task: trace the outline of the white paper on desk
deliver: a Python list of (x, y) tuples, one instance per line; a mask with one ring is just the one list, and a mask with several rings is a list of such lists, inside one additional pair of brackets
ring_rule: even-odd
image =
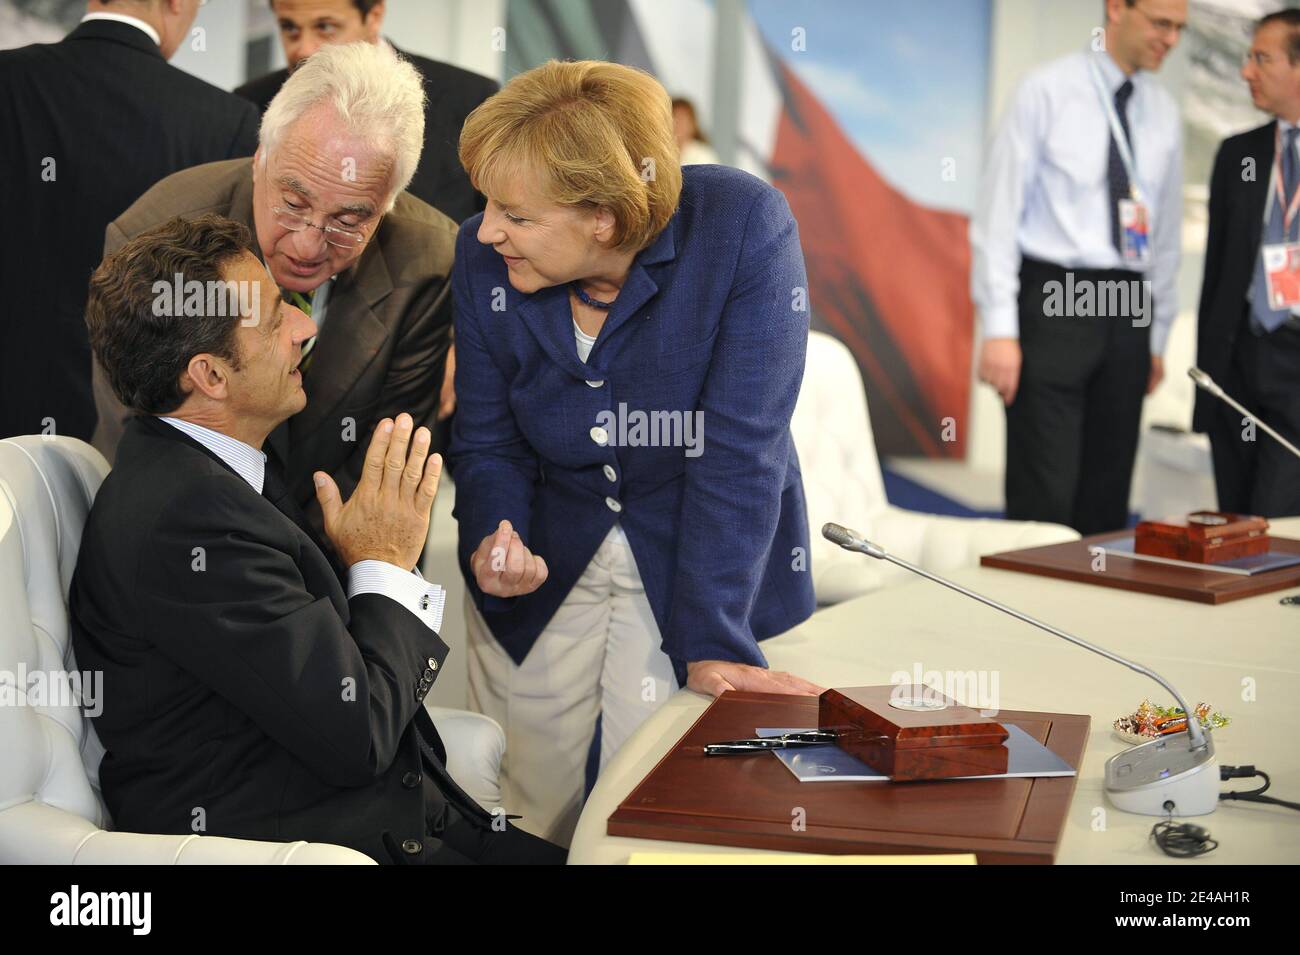
[[(861, 782), (890, 781), (889, 777), (873, 769), (834, 744), (783, 749), (771, 751), (800, 782), (849, 781)], [(1007, 723), (1008, 739), (1004, 745), (1008, 748), (1008, 769), (1007, 773), (953, 778), (958, 779), (982, 779), (1073, 776), (1077, 773), (1070, 765), (1015, 724)], [(809, 732), (807, 728), (760, 728), (755, 729), (757, 737), (770, 737), (799, 732)]]

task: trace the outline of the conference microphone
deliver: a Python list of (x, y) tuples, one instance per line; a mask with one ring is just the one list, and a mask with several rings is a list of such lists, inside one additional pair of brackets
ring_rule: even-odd
[(1175, 744), (1180, 734), (1150, 740), (1109, 758), (1105, 767), (1105, 791), (1113, 803), (1122, 810), (1150, 815), (1204, 815), (1218, 807), (1219, 777), (1211, 736), (1203, 730), (1194, 712), (1170, 683), (1148, 668), (930, 572), (896, 556), (856, 532), (835, 523), (826, 523), (822, 529), (823, 537), (842, 548), (887, 561), (1124, 666), (1157, 682), (1172, 695), (1186, 715), (1187, 747)]
[(1188, 374), (1198, 387), (1228, 404), (1280, 443), (1294, 455), (1300, 458), (1300, 450), (1266, 423), (1250, 412), (1228, 394), (1206, 373), (1197, 367), (1193, 366), (1188, 369)]

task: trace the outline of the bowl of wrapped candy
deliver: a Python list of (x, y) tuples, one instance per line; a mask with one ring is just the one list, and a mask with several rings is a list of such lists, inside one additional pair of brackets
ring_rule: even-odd
[[(1114, 720), (1113, 728), (1117, 736), (1129, 743), (1138, 744), (1163, 736), (1186, 731), (1186, 716), (1183, 710), (1178, 706), (1164, 707), (1154, 704), (1148, 699), (1144, 699), (1134, 713)], [(1230, 718), (1212, 709), (1209, 703), (1200, 703), (1195, 708), (1194, 713), (1204, 731), (1213, 731), (1229, 725)]]

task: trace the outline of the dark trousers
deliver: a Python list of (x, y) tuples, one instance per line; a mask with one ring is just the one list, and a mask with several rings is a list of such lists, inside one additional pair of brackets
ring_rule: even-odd
[[(1219, 509), (1225, 511), (1271, 517), (1300, 515), (1300, 460), (1270, 436), (1250, 426), (1240, 413), (1223, 402), (1217, 402), (1207, 432), (1211, 442)], [(1267, 335), (1255, 335), (1244, 316), (1227, 375), (1219, 382), (1224, 391), (1294, 444), (1300, 447), (1300, 329), (1286, 325)]]
[[(1068, 524), (1084, 535), (1121, 529), (1127, 525), (1129, 492), (1138, 439), (1142, 403), (1150, 372), (1149, 325), (1134, 326), (1153, 316), (1153, 306), (1143, 287), (1141, 273), (1118, 270), (1071, 269), (1073, 280), (1061, 266), (1025, 258), (1020, 273), (1019, 317), (1022, 366), (1016, 398), (1007, 409), (1007, 455), (1005, 489), (1007, 518)], [(1085, 283), (1092, 283), (1092, 304), (1078, 298)], [(1124, 297), (1113, 292), (1116, 282), (1126, 283), (1127, 309)], [(1092, 311), (1088, 317), (1074, 314), (1081, 310)]]
[(448, 803), (442, 818), (430, 834), (441, 840), (440, 846), (427, 858), (427, 865), (563, 865), (567, 858), (567, 850), (515, 827), (502, 817), (496, 819), (497, 827), (464, 814)]

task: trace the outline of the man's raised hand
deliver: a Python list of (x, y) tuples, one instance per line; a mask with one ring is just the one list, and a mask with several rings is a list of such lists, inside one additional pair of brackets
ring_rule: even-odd
[(367, 451), (359, 483), (347, 503), (341, 503), (339, 489), (331, 477), (321, 470), (314, 474), (316, 494), (323, 512), (325, 532), (347, 566), (366, 559), (382, 560), (410, 571), (416, 566), (427, 536), (430, 511), (436, 494), (442, 467), (441, 455), (429, 455), (431, 433), (423, 426), (412, 432), (413, 418), (404, 412), (394, 420), (385, 418), (377, 427)]

